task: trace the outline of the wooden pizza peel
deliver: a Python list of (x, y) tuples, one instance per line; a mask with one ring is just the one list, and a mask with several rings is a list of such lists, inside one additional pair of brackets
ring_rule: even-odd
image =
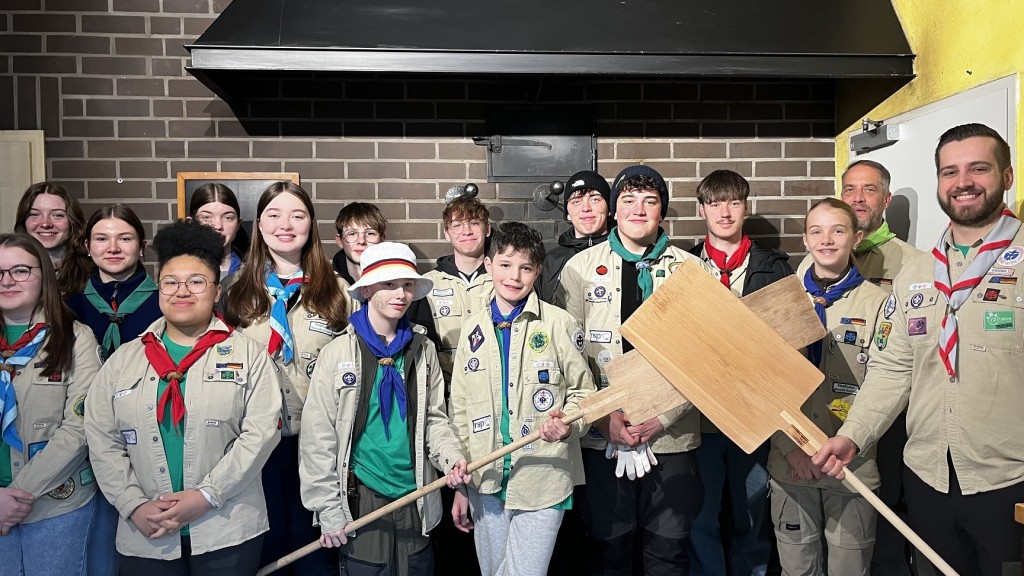
[[(823, 375), (762, 319), (692, 260), (687, 260), (622, 325), (620, 332), (660, 373), (736, 444), (749, 454), (780, 429), (808, 455), (814, 455), (828, 437), (801, 412), (802, 405), (823, 380)], [(944, 575), (955, 576), (956, 572), (847, 468), (845, 480), (921, 551)]]
[[(561, 419), (567, 425), (583, 418), (587, 423), (592, 423), (621, 408), (631, 422), (642, 422), (685, 404), (688, 400), (635, 350), (611, 361), (605, 366), (611, 387), (595, 392), (582, 401), (579, 411), (567, 415)], [(756, 314), (761, 315), (779, 331), (780, 337), (798, 349), (820, 339), (825, 335), (825, 331), (798, 281), (792, 276), (746, 296), (743, 300)], [(377, 510), (346, 525), (346, 532), (350, 533), (446, 485), (446, 478), (439, 479)], [(540, 440), (540, 432), (536, 431), (468, 465), (469, 472), (476, 471), (533, 442)], [(315, 541), (259, 569), (256, 576), (266, 576), (321, 548), (319, 541)]]

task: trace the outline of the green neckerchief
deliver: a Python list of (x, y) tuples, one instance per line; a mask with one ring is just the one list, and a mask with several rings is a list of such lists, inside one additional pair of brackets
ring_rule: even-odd
[(855, 254), (861, 254), (867, 252), (872, 249), (883, 244), (896, 237), (896, 234), (891, 232), (887, 222), (883, 220), (881, 226), (861, 242), (855, 249)]
[(102, 342), (104, 352), (108, 354), (121, 345), (120, 321), (137, 310), (157, 289), (156, 284), (147, 275), (131, 294), (120, 303), (116, 313), (108, 302), (99, 295), (94, 286), (92, 280), (88, 281), (84, 293), (87, 299), (100, 314), (108, 315), (109, 323)]
[(643, 256), (637, 255), (625, 249), (618, 236), (617, 227), (614, 227), (608, 237), (608, 242), (613, 252), (619, 256), (626, 262), (636, 264), (638, 271), (638, 284), (641, 290), (644, 302), (653, 292), (653, 280), (649, 265), (661, 257), (669, 245), (669, 238), (662, 228), (658, 229), (658, 237), (652, 248), (648, 247)]

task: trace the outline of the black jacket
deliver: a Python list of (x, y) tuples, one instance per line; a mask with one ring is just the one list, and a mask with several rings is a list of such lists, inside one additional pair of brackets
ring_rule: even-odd
[[(789, 256), (784, 252), (760, 246), (757, 242), (753, 242), (749, 251), (749, 259), (744, 284), (743, 297), (774, 282), (795, 273), (789, 263)], [(691, 249), (690, 253), (700, 257), (704, 246), (703, 240)]]
[(575, 237), (575, 230), (571, 228), (559, 236), (558, 241), (559, 245), (548, 252), (543, 263), (541, 275), (536, 284), (535, 288), (539, 296), (543, 301), (551, 303), (559, 280), (561, 270), (571, 257), (588, 248), (606, 241), (608, 237), (607, 232), (602, 235), (596, 235), (579, 238)]

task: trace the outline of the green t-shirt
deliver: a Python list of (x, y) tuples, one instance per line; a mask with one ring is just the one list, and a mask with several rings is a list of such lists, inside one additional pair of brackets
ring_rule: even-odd
[[(400, 416), (398, 398), (394, 398), (388, 428), (390, 439), (385, 435), (385, 427), (381, 416), (379, 390), (383, 374), (383, 367), (378, 365), (369, 400), (367, 419), (365, 427), (353, 451), (353, 471), (362, 483), (375, 492), (389, 498), (396, 499), (416, 490), (416, 482), (407, 424)], [(404, 378), (404, 350), (391, 357), (394, 361), (394, 366)], [(407, 388), (407, 395), (416, 392)]]
[[(0, 487), (6, 487), (10, 485), (13, 480), (13, 472), (11, 466), (10, 447), (0, 436)], [(28, 329), (29, 325), (5, 325), (5, 335), (8, 343), (16, 342)]]
[(962, 252), (963, 256), (966, 258), (971, 247), (970, 245), (962, 245), (954, 243), (954, 247), (958, 250)]
[[(173, 423), (171, 402), (168, 402), (164, 408), (163, 421), (159, 426), (162, 443), (174, 493), (184, 490), (183, 482), (184, 436), (185, 419), (181, 422), (180, 430), (176, 430)], [(192, 350), (192, 346), (183, 346), (172, 341), (165, 332), (161, 339), (172, 361), (177, 365)], [(157, 401), (169, 385), (167, 380), (161, 379), (158, 384), (157, 393)], [(186, 389), (186, 375), (178, 381), (183, 397)], [(187, 526), (181, 530), (181, 534), (188, 535), (189, 531)]]

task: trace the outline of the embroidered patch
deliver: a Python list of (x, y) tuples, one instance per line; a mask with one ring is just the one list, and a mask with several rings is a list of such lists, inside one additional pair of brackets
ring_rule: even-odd
[[(243, 364), (235, 362), (230, 362), (228, 363), (216, 363), (215, 366), (218, 370), (226, 369), (239, 370), (243, 369)], [(312, 357), (307, 353), (303, 353), (303, 356), (307, 358)]]
[(535, 352), (542, 352), (548, 346), (549, 340), (549, 336), (546, 332), (537, 330), (531, 333), (528, 339), (530, 349)]
[(601, 275), (606, 275), (608, 272), (608, 268), (604, 265), (599, 265), (595, 270), (596, 274)]
[(357, 379), (355, 373), (351, 372), (346, 372), (342, 377), (342, 381), (344, 385), (348, 386), (352, 386), (356, 384)]
[(138, 440), (137, 431), (133, 429), (128, 429), (124, 430), (120, 430), (123, 438), (126, 445), (136, 445)]
[(594, 288), (593, 294), (597, 298), (602, 298), (606, 296), (607, 292), (606, 288), (603, 286), (598, 286)]
[[(525, 437), (529, 436), (531, 432), (529, 427), (525, 424), (520, 428), (520, 433), (521, 437)], [(522, 450), (529, 452), (534, 450), (533, 443), (531, 443), (523, 446)]]
[(893, 324), (890, 322), (881, 322), (875, 336), (875, 343), (878, 350), (881, 351), (886, 348), (889, 336), (891, 332)]
[(924, 295), (919, 292), (913, 295), (910, 300), (910, 305), (914, 308), (918, 308), (922, 305), (924, 300)]
[(542, 384), (546, 384), (550, 383), (550, 374), (548, 369), (538, 370), (538, 382)]
[(223, 370), (219, 372), (219, 379), (224, 380), (234, 380), (235, 376), (235, 372), (232, 370)]
[(441, 306), (439, 309), (439, 315), (443, 317), (449, 316), (451, 312), (451, 308), (448, 306)]
[(841, 320), (841, 324), (856, 325), (863, 326), (867, 325), (865, 319), (861, 318), (842, 317)]
[(533, 393), (533, 405), (536, 410), (540, 412), (545, 412), (553, 406), (554, 401), (554, 397), (551, 391), (546, 388), (542, 388)]
[(883, 310), (883, 317), (888, 320), (895, 311), (897, 303), (897, 298), (895, 293), (890, 293), (884, 305)]
[(655, 277), (660, 278), (666, 277), (666, 273), (664, 269), (660, 269), (656, 271), (655, 276)]
[(836, 382), (832, 382), (832, 389), (833, 393), (848, 395), (856, 395), (859, 390), (859, 385), (850, 383)]
[(908, 333), (910, 336), (923, 335), (927, 333), (927, 318), (923, 317), (918, 317), (908, 319)]
[(993, 284), (1010, 285), (1017, 285), (1017, 277), (1001, 276), (997, 277), (990, 278), (989, 283)]
[(585, 348), (585, 337), (583, 332), (581, 328), (576, 328), (572, 335), (572, 340), (574, 345), (578, 352), (583, 353)]
[(74, 414), (80, 417), (84, 417), (85, 403), (85, 396), (81, 396), (76, 402), (73, 408)]
[(932, 282), (925, 282), (923, 283), (914, 283), (909, 286), (908, 290), (911, 291), (921, 290), (928, 289), (932, 287)]
[(467, 337), (471, 352), (476, 352), (480, 348), (484, 341), (484, 336), (480, 325), (477, 325), (470, 333)]
[(1012, 275), (1016, 272), (1014, 268), (1011, 268), (991, 267), (987, 273), (989, 275)]
[(57, 500), (64, 500), (70, 497), (75, 492), (75, 483), (72, 478), (68, 478), (64, 483), (53, 490), (47, 493), (47, 496)]
[(220, 425), (220, 421), (213, 419), (207, 419), (205, 422), (205, 426), (208, 427), (219, 427)]
[(454, 296), (454, 288), (442, 289), (436, 289), (436, 288), (432, 290), (432, 297), (450, 297)]
[(545, 368), (554, 368), (556, 364), (551, 360), (533, 360), (531, 366), (534, 368), (542, 369)]
[(838, 399), (834, 399), (828, 407), (829, 411), (841, 421), (845, 422), (851, 407), (851, 403)]
[(327, 321), (318, 320), (314, 320), (309, 323), (309, 329), (310, 331), (333, 337), (335, 334), (328, 326)]
[(480, 368), (480, 362), (478, 358), (472, 356), (467, 362), (467, 370), (470, 372), (477, 372)]
[(233, 349), (232, 345), (229, 344), (225, 345), (216, 345), (215, 350), (216, 348), (216, 353), (220, 356), (227, 356), (231, 354)]
[(857, 340), (857, 332), (850, 330), (846, 330), (843, 339), (844, 343), (849, 344), (856, 344)]
[(994, 302), (999, 300), (1000, 294), (1000, 290), (991, 288), (984, 291), (983, 300), (989, 302)]
[(317, 359), (312, 359), (314, 360), (310, 361), (306, 368), (306, 374), (308, 378), (312, 378), (313, 373), (316, 365)]
[(1015, 331), (1015, 316), (1013, 310), (986, 310), (984, 316), (984, 331)]
[(28, 448), (28, 459), (30, 460), (37, 454), (45, 448), (48, 443), (47, 441), (43, 441), (30, 444)]
[(589, 330), (589, 341), (597, 343), (611, 343), (612, 339), (612, 331)]
[(997, 261), (997, 266), (1015, 266), (1024, 261), (1024, 247), (1020, 246), (1011, 246), (1002, 252)]
[(472, 432), (477, 433), (485, 431), (491, 429), (491, 417), (492, 416), (488, 415), (472, 420)]
[(85, 469), (80, 472), (80, 486), (87, 486), (95, 481), (95, 476), (92, 468), (90, 467)]

